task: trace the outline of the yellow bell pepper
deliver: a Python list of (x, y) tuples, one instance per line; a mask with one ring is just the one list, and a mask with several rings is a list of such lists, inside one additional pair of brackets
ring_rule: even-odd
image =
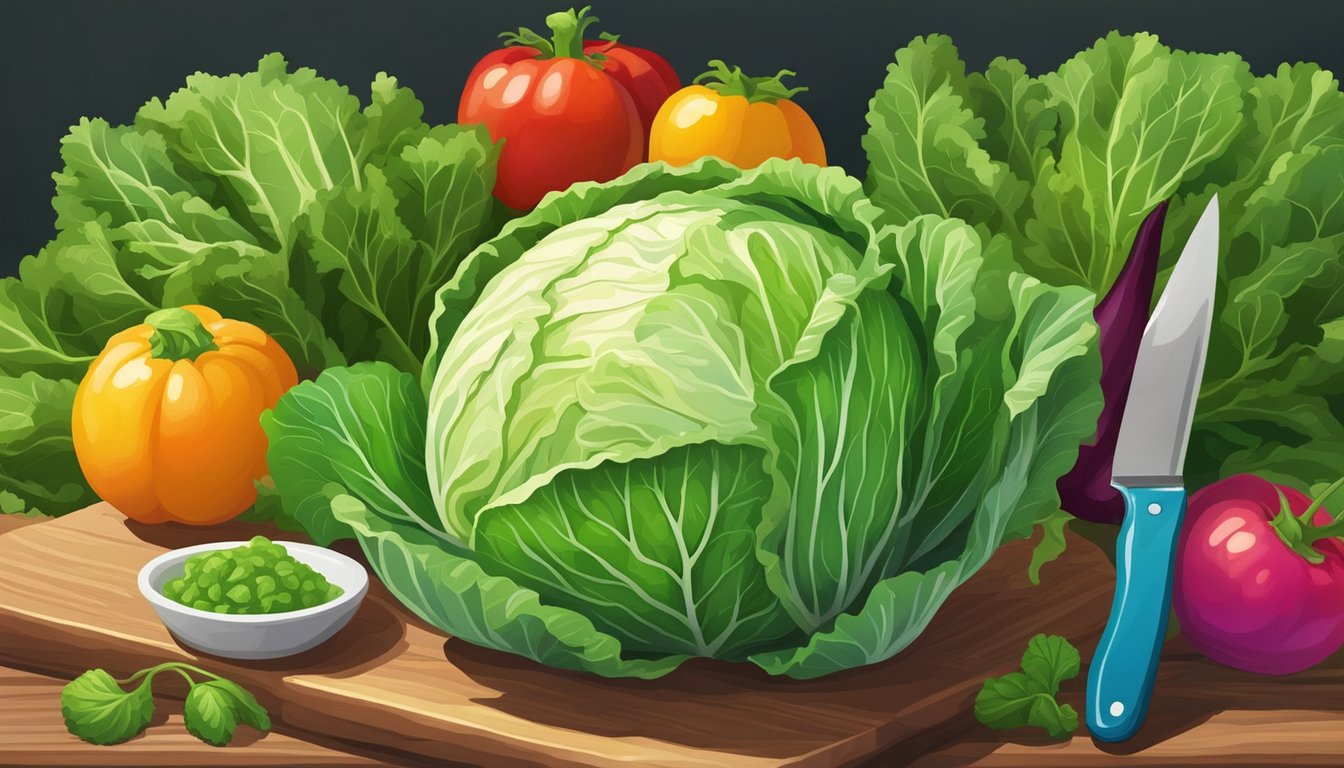
[(254, 481), (265, 476), (267, 442), (258, 417), (298, 381), (295, 366), (280, 346), (262, 330), (245, 322), (224, 319), (213, 309), (196, 305), (154, 311), (145, 322), (112, 336), (75, 392), (72, 429), (74, 446), (81, 469), (93, 490), (131, 519), (147, 523), (172, 521), (205, 526), (229, 520), (253, 505), (256, 495)]
[(785, 88), (782, 79), (795, 73), (786, 69), (771, 77), (748, 77), (737, 66), (731, 69), (721, 60), (709, 61), (711, 69), (668, 98), (654, 119), (649, 140), (649, 160), (684, 166), (704, 156), (715, 156), (744, 169), (755, 167), (771, 157), (798, 158), (808, 163), (824, 166), (826, 162), (825, 148), (818, 129), (808, 114), (790, 98), (807, 88)]

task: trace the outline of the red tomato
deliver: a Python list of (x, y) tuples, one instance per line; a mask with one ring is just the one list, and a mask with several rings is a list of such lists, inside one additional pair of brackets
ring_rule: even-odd
[(675, 71), (669, 62), (658, 54), (645, 49), (602, 40), (585, 40), (584, 51), (588, 54), (597, 53), (606, 57), (600, 62), (603, 69), (624, 86), (634, 99), (646, 137), (655, 116), (668, 97), (680, 89), (681, 83)]
[(583, 42), (582, 33), (596, 18), (572, 9), (546, 17), (553, 34), (549, 41), (526, 29), (509, 37), (510, 46), (484, 56), (469, 75), (458, 110), (458, 123), (482, 123), (495, 141), (503, 140), (495, 189), (496, 197), (513, 209), (530, 209), (549, 191), (561, 190), (578, 181), (607, 181), (620, 175), (644, 159), (648, 126), (641, 119), (647, 109), (650, 119), (677, 81), (670, 65), (657, 54), (604, 41)]

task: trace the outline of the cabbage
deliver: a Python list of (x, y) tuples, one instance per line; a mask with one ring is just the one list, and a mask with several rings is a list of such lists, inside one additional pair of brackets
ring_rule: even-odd
[(879, 211), (843, 171), (775, 160), (746, 173), (709, 159), (687, 169), (645, 164), (606, 184), (581, 184), (551, 197), (472, 253), (438, 294), (422, 381), (383, 362), (334, 368), (290, 391), (263, 420), (271, 441), (269, 463), (284, 506), (321, 542), (353, 535), (388, 588), (419, 617), (461, 639), (554, 666), (612, 676), (657, 677), (691, 656), (747, 661), (775, 674), (812, 677), (889, 658), (915, 639), (953, 589), (981, 567), (1005, 538), (1019, 537), (1059, 505), (1054, 486), (1094, 427), (1101, 403), (1090, 291), (1054, 287), (1014, 271), (1006, 239), (987, 241), (962, 222), (923, 215), (900, 227), (878, 225)]

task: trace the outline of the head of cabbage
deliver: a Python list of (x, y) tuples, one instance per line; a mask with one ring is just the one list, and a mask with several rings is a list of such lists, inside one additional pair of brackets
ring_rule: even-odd
[(581, 184), (548, 199), (471, 255), (438, 295), (424, 382), (380, 362), (333, 369), (289, 392), (263, 421), (270, 439), (269, 464), (284, 507), (320, 542), (354, 536), (386, 586), (417, 615), (458, 638), (560, 667), (611, 676), (657, 677), (691, 656), (750, 662), (772, 673), (812, 677), (889, 658), (915, 639), (951, 591), (977, 570), (1005, 538), (1022, 535), (1057, 504), (1054, 485), (1093, 428), (1100, 407), (1091, 295), (1081, 288), (1055, 288), (1016, 272), (1005, 242), (985, 240), (963, 222), (927, 215), (899, 228), (884, 225), (858, 182), (838, 170), (776, 160), (748, 172), (709, 160), (684, 169), (648, 164), (606, 184)]

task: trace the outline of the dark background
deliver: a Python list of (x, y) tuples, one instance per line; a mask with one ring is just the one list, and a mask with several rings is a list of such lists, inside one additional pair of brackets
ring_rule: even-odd
[[(173, 92), (196, 69), (218, 74), (250, 70), (263, 53), (281, 50), (295, 66), (308, 66), (347, 85), (367, 102), (367, 85), (380, 69), (394, 74), (426, 104), (426, 120), (445, 123), (453, 118), (464, 77), (476, 59), (496, 45), (496, 33), (522, 25), (544, 28), (544, 15), (569, 3), (537, 0), (241, 0), (205, 2), (190, 0), (5, 0), (0, 17), (0, 275), (14, 274), (20, 257), (35, 252), (53, 235), (52, 173), (59, 168), (59, 139), (80, 116), (102, 116), (114, 123), (129, 122), (143, 101)], [(1336, 72), (1344, 70), (1344, 3), (1340, 0), (1183, 0), (1106, 2), (1083, 0), (825, 0), (598, 0), (599, 30), (619, 33), (627, 43), (660, 51), (688, 81), (712, 58), (724, 58), (757, 75), (790, 67), (811, 90), (797, 99), (819, 123), (832, 162), (862, 175), (861, 137), (868, 100), (880, 84), (893, 53), (917, 34), (950, 33), (970, 67), (978, 69), (1000, 54), (1022, 59), (1033, 74), (1050, 69), (1110, 30), (1155, 32), (1169, 45), (1188, 50), (1238, 52), (1260, 73), (1284, 61), (1312, 60)]]

